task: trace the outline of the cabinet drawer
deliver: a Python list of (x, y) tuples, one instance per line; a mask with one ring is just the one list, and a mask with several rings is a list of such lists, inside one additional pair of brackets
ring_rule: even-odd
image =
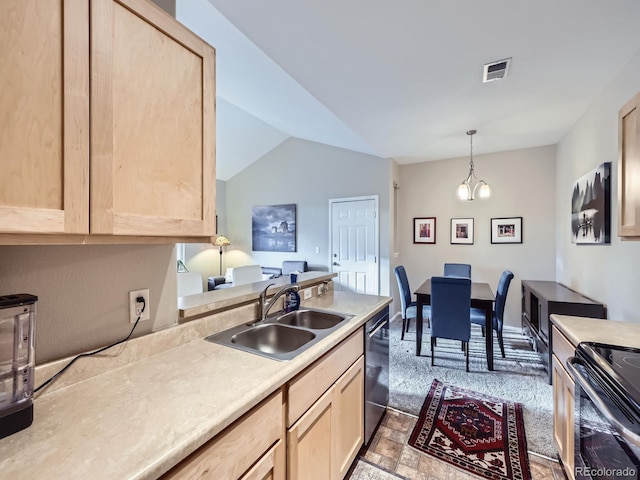
[(215, 478), (216, 480), (237, 479), (255, 463), (270, 447), (284, 436), (283, 423), (283, 398), (282, 391), (278, 391), (225, 430), (188, 457), (161, 478), (167, 480), (191, 478)]
[(349, 337), (304, 371), (288, 384), (287, 428), (293, 425), (334, 382), (363, 354), (364, 348), (363, 330), (359, 329)]
[(553, 346), (553, 352), (556, 356), (560, 364), (565, 368), (564, 366), (567, 359), (575, 355), (575, 347), (571, 343), (554, 325), (553, 328), (552, 340)]
[(286, 476), (285, 451), (284, 441), (278, 441), (240, 480), (284, 480)]

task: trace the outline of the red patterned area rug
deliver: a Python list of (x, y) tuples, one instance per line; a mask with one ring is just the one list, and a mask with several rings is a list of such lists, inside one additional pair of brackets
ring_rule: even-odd
[(521, 404), (489, 396), (469, 390), (445, 384), (434, 379), (429, 393), (422, 407), (419, 418), (409, 440), (409, 445), (425, 453), (482, 477), (493, 480), (531, 480)]

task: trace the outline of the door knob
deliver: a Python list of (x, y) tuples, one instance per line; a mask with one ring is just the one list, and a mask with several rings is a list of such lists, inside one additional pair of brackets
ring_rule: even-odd
[(338, 266), (340, 265), (336, 262), (332, 262), (334, 263), (331, 265)]

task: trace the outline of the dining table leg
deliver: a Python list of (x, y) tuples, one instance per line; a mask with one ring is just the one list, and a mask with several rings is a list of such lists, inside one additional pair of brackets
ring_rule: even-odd
[(423, 301), (420, 295), (418, 295), (417, 298), (416, 326), (416, 356), (420, 356), (421, 352), (422, 339), (423, 325), (423, 316), (422, 312), (423, 306)]
[(493, 302), (485, 302), (484, 306), (485, 314), (485, 333), (486, 349), (487, 367), (489, 371), (494, 371), (493, 360), (493, 325), (492, 321), (493, 315)]

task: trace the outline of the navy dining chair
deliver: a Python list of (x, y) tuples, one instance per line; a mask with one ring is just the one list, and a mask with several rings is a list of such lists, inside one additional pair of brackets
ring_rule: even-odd
[[(411, 292), (408, 280), (404, 266), (397, 266), (394, 270), (398, 285), (401, 300), (402, 326), (401, 338), (403, 341), (405, 332), (409, 329), (410, 320), (417, 318), (417, 302), (411, 300)], [(429, 319), (431, 315), (431, 307), (428, 305), (423, 305), (423, 319), (429, 326)]]
[(470, 319), (471, 289), (471, 280), (466, 277), (431, 277), (431, 365), (434, 366), (434, 351), (437, 338), (442, 338), (461, 341), (466, 360), (466, 371), (469, 372), (469, 343), (471, 327)]
[[(505, 359), (505, 354), (503, 336), (504, 310), (508, 291), (511, 280), (514, 278), (514, 274), (509, 270), (505, 270), (501, 275), (497, 289), (495, 301), (495, 306), (492, 315), (492, 327), (496, 332), (502, 356)], [(486, 322), (485, 311), (477, 308), (471, 308), (470, 320), (474, 324), (481, 325), (483, 334), (485, 335)]]
[(444, 263), (444, 276), (453, 277), (471, 278), (471, 264), (449, 263)]

